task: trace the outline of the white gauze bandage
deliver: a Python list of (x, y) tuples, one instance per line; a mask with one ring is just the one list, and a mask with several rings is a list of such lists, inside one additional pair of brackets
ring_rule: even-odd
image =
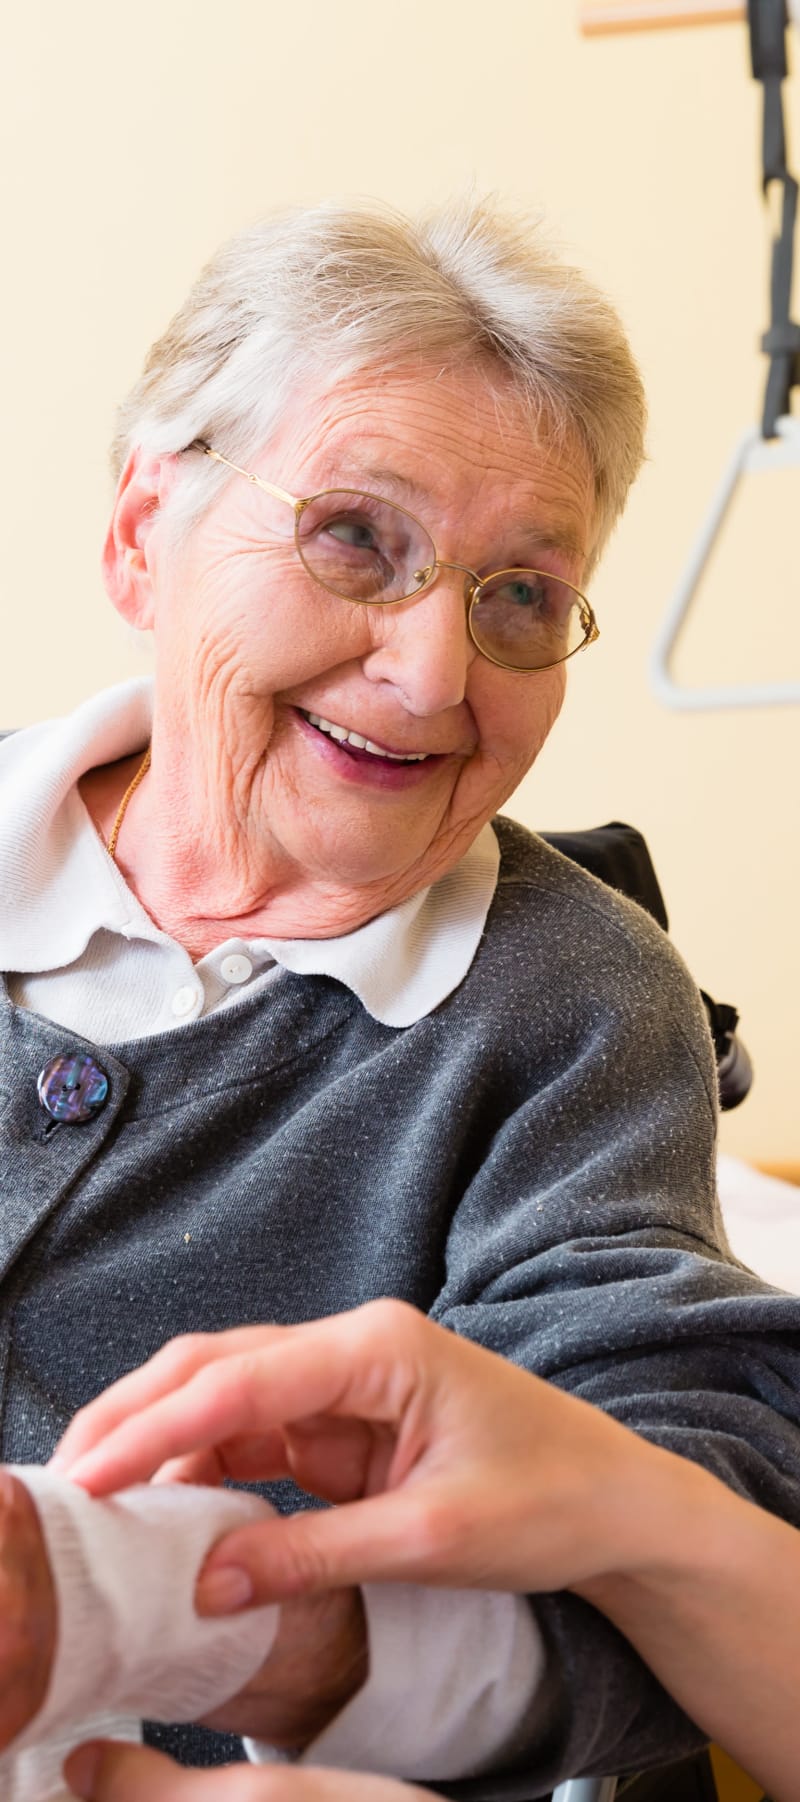
[(43, 1466), (14, 1468), (35, 1501), (49, 1555), (58, 1604), (57, 1645), (47, 1695), (34, 1720), (0, 1758), (1, 1802), (52, 1802), (69, 1797), (59, 1772), (68, 1751), (86, 1738), (105, 1736), (138, 1739), (142, 1718), (179, 1722), (195, 1721), (237, 1693), (266, 1661), (277, 1631), (279, 1609), (272, 1605), (222, 1619), (199, 1618), (193, 1600), (197, 1576), (212, 1546), (229, 1531), (274, 1512), (261, 1498), (241, 1492), (184, 1486), (141, 1486), (100, 1501)]

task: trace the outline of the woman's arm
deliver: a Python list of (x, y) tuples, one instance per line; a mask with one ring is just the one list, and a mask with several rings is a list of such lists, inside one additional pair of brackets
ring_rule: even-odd
[(800, 1797), (800, 1533), (736, 1495), (700, 1468), (666, 1453), (659, 1486), (649, 1491), (649, 1557), (620, 1558), (618, 1571), (576, 1586), (579, 1592), (612, 1620), (674, 1697), (711, 1738), (723, 1745), (777, 1802), (797, 1802)]
[(95, 1493), (151, 1474), (171, 1457), (168, 1475), (211, 1479), (292, 1471), (305, 1486), (339, 1501), (337, 1509), (279, 1519), (233, 1534), (216, 1549), (205, 1570), (205, 1607), (224, 1608), (226, 1573), (246, 1571), (256, 1600), (355, 1581), (390, 1579), (525, 1590), (573, 1588), (614, 1622), (698, 1725), (729, 1748), (781, 1802), (800, 1799), (800, 1731), (796, 1681), (800, 1665), (800, 1535), (741, 1499), (702, 1469), (648, 1443), (597, 1410), (437, 1327), (400, 1303), (380, 1303), (306, 1327), (175, 1343), (79, 1416), (62, 1443), (61, 1458)]

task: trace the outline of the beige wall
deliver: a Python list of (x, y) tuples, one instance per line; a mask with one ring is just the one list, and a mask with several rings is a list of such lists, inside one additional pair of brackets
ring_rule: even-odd
[[(6, 18), (1, 125), (6, 194), (2, 466), (4, 610), (0, 719), (10, 725), (66, 709), (94, 689), (143, 667), (104, 601), (96, 565), (108, 499), (105, 453), (112, 411), (200, 262), (220, 239), (276, 202), (366, 192), (410, 208), (471, 181), (548, 210), (565, 244), (620, 304), (643, 365), (652, 405), (651, 462), (593, 588), (604, 637), (575, 667), (565, 716), (510, 809), (529, 824), (562, 828), (627, 817), (647, 832), (670, 906), (674, 936), (702, 985), (739, 1004), (760, 1080), (749, 1103), (724, 1125), (725, 1145), (765, 1161), (800, 1159), (798, 1107), (798, 718), (796, 710), (695, 716), (666, 714), (648, 693), (646, 661), (657, 620), (732, 439), (756, 414), (762, 377), (756, 344), (764, 313), (766, 240), (756, 178), (758, 114), (742, 26), (581, 41), (570, 0), (224, 0), (140, 0), (134, 9), (109, 0), (29, 0)], [(722, 558), (686, 662), (695, 676), (800, 673), (794, 545), (798, 490), (761, 485), (744, 510), (726, 560)], [(723, 630), (742, 650), (720, 663)]]

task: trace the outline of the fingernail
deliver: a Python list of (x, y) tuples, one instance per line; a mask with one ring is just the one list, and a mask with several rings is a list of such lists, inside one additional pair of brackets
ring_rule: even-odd
[(244, 1607), (254, 1599), (253, 1583), (248, 1573), (240, 1567), (223, 1567), (208, 1573), (198, 1584), (196, 1595), (196, 1605), (198, 1614), (213, 1616), (235, 1613)]
[(56, 1451), (48, 1462), (47, 1468), (53, 1471), (61, 1472), (68, 1467), (68, 1460)]
[(90, 1745), (86, 1745), (71, 1754), (65, 1765), (65, 1774), (72, 1792), (80, 1797), (89, 1798), (93, 1797), (95, 1780), (98, 1774), (101, 1755), (100, 1748)]

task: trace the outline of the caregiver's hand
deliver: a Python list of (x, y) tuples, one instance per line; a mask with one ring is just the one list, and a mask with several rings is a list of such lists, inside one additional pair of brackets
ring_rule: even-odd
[(326, 1769), (288, 1770), (283, 1766), (257, 1768), (240, 1764), (211, 1772), (181, 1767), (157, 1752), (136, 1746), (94, 1741), (75, 1752), (67, 1761), (65, 1772), (72, 1793), (88, 1802), (435, 1802), (431, 1793), (384, 1778)]
[[(66, 1436), (65, 1451), (84, 1454), (72, 1473), (98, 1493), (153, 1472), (169, 1457), (172, 1475), (252, 1475), (260, 1465), (295, 1471), (308, 1486), (343, 1499), (336, 1510), (263, 1522), (219, 1541), (206, 1565), (206, 1597), (223, 1608), (222, 1571), (246, 1572), (258, 1597), (376, 1578), (402, 1578), (527, 1590), (572, 1587), (610, 1618), (700, 1727), (730, 1751), (777, 1802), (800, 1802), (797, 1672), (800, 1667), (800, 1534), (738, 1496), (696, 1464), (650, 1445), (603, 1414), (393, 1303), (381, 1303), (306, 1327), (178, 1342), (87, 1410)], [(263, 1802), (256, 1790), (242, 1790), (238, 1802)]]
[(103, 1494), (156, 1473), (197, 1481), (292, 1474), (303, 1487), (342, 1504), (336, 1509), (273, 1519), (230, 1535), (213, 1549), (197, 1596), (201, 1612), (226, 1612), (234, 1606), (236, 1576), (246, 1572), (254, 1598), (263, 1600), (355, 1582), (394, 1579), (512, 1589), (557, 1589), (617, 1567), (635, 1553), (637, 1518), (650, 1519), (662, 1454), (592, 1407), (436, 1326), (405, 1304), (385, 1301), (299, 1328), (261, 1328), (174, 1342), (77, 1416), (60, 1446), (59, 1462), (94, 1494)]
[(0, 1750), (4, 1749), (27, 1726), (44, 1701), (56, 1644), (57, 1610), (48, 1557), (35, 1505), (20, 1479), (0, 1469)]

